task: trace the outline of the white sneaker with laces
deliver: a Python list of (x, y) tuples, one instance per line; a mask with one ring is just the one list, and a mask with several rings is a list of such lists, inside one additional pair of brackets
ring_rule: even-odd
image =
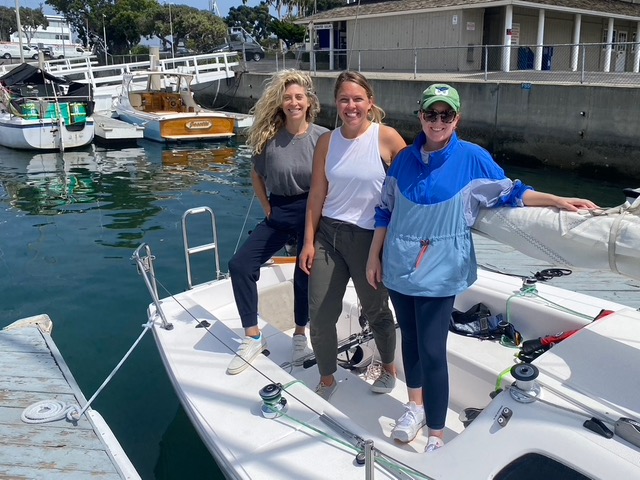
[(441, 438), (434, 436), (430, 436), (429, 435), (427, 444), (425, 448), (425, 453), (433, 452), (434, 451), (444, 446), (444, 442)]
[(245, 370), (257, 356), (267, 348), (267, 343), (262, 333), (258, 339), (249, 336), (245, 336), (236, 353), (229, 365), (227, 369), (227, 374), (232, 375), (238, 374)]
[(296, 335), (294, 334), (292, 338), (292, 366), (299, 366), (303, 364), (303, 361), (314, 352), (308, 347), (307, 338), (305, 335)]
[(417, 433), (425, 424), (425, 417), (424, 408), (422, 405), (418, 406), (415, 402), (412, 401), (405, 405), (406, 410), (404, 414), (397, 420), (396, 424), (391, 433), (391, 437), (394, 439), (404, 443), (408, 443), (414, 439)]

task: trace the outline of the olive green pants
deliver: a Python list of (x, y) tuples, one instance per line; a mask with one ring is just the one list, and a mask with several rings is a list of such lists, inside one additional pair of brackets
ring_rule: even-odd
[(368, 320), (382, 363), (390, 365), (394, 361), (396, 342), (395, 320), (389, 307), (388, 292), (381, 283), (376, 290), (366, 280), (366, 263), (374, 230), (367, 230), (351, 224), (323, 217), (320, 221), (315, 241), (315, 255), (309, 279), (309, 303), (310, 339), (316, 358), (320, 375), (325, 376), (333, 374), (337, 369), (337, 354), (338, 344), (336, 324), (342, 311), (342, 302), (349, 279), (352, 279), (364, 314)]

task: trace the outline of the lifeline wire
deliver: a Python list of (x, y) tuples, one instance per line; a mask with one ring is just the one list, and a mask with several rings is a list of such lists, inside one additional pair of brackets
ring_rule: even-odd
[[(246, 215), (244, 221), (242, 228), (238, 237), (238, 239), (234, 250), (234, 254), (236, 253), (240, 243), (248, 218), (249, 214), (250, 214), (253, 203), (254, 200), (256, 196), (254, 192)], [(167, 291), (167, 293), (169, 293), (170, 294), (171, 293)]]
[[(237, 353), (220, 338), (215, 335), (208, 327), (199, 320), (160, 282), (154, 277), (154, 281), (161, 286), (176, 303), (200, 326), (204, 328), (207, 333), (217, 340), (231, 352), (235, 355)], [(413, 475), (428, 480), (434, 479), (414, 470), (410, 467), (394, 460), (395, 464), (389, 460), (377, 459), (381, 466), (388, 469), (394, 469), (397, 471), (405, 473), (409, 472)], [(287, 415), (279, 410), (278, 413), (293, 421), (309, 428), (326, 437), (331, 439), (344, 446), (350, 448), (355, 448), (350, 444), (346, 443), (342, 440), (336, 439), (330, 435), (307, 424)], [(293, 398), (310, 411), (321, 417), (325, 414), (316, 410), (297, 397), (285, 388), (285, 391)], [(271, 383), (277, 383), (266, 374), (249, 362), (247, 365)], [(144, 325), (145, 330), (140, 337), (141, 339), (147, 329), (151, 327), (152, 321)], [(295, 383), (302, 383), (294, 381), (286, 385), (287, 387)], [(374, 449), (381, 454), (380, 450)], [(268, 408), (274, 408), (268, 405)]]
[[(299, 425), (311, 430), (320, 435), (338, 444), (355, 453), (363, 452), (363, 448), (359, 448), (344, 440), (335, 437), (311, 425), (297, 419), (267, 404), (264, 404), (270, 409), (279, 416), (284, 417)], [(432, 478), (417, 471), (411, 467), (396, 461), (390, 461), (384, 458), (377, 457), (375, 461), (386, 468), (393, 471), (411, 475), (426, 480), (433, 480)], [(384, 455), (381, 451), (374, 447), (374, 451), (380, 455)], [(291, 395), (291, 393), (285, 389), (285, 391)]]

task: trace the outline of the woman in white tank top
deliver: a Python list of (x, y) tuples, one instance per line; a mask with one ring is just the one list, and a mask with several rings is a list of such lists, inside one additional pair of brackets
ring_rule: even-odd
[(310, 336), (321, 379), (315, 391), (328, 401), (342, 377), (335, 378), (337, 367), (337, 340), (336, 325), (342, 309), (342, 300), (348, 281), (352, 279), (362, 306), (362, 312), (369, 322), (383, 366), (383, 373), (373, 382), (372, 391), (378, 393), (389, 393), (395, 385), (395, 322), (388, 306), (388, 294), (384, 287), (373, 288), (366, 280), (366, 261), (374, 229), (374, 209), (379, 199), (386, 168), (397, 154), (407, 144), (393, 128), (380, 124), (385, 112), (374, 104), (372, 89), (366, 78), (358, 72), (345, 71), (337, 79), (334, 91), (337, 110), (342, 123), (341, 127), (320, 137), (314, 152), (311, 188), (307, 204), (304, 245), (299, 256), (299, 266), (309, 274), (309, 306)]

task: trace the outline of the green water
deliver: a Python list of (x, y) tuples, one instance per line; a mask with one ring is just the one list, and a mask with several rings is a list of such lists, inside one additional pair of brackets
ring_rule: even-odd
[[(37, 154), (0, 149), (0, 328), (25, 316), (47, 313), (54, 322), (53, 337), (86, 397), (90, 398), (140, 334), (150, 297), (130, 258), (134, 249), (143, 241), (151, 246), (156, 257), (156, 274), (169, 293), (187, 288), (182, 246), (181, 217), (186, 208), (208, 205), (216, 212), (223, 271), (234, 250), (248, 213), (247, 230), (262, 218), (257, 201), (251, 206), (250, 159), (243, 146), (202, 144), (178, 149), (163, 149), (158, 144), (140, 143), (141, 147), (115, 150), (93, 148), (77, 152)], [(92, 406), (104, 416), (143, 479), (214, 479), (223, 478), (178, 403), (149, 333)], [(620, 188), (634, 185), (617, 185), (558, 171), (507, 167), (507, 173), (544, 191), (590, 198), (606, 207), (624, 201)]]

